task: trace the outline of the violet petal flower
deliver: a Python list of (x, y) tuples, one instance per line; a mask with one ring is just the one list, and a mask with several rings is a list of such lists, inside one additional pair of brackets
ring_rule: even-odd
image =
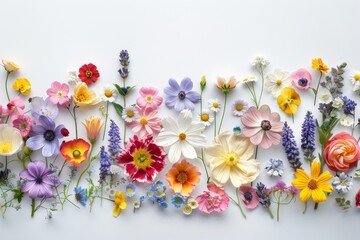
[(37, 119), (42, 115), (48, 117), (53, 120), (57, 117), (58, 113), (58, 106), (51, 103), (49, 97), (44, 100), (42, 97), (33, 97), (31, 100), (31, 113), (34, 118)]
[(194, 104), (200, 101), (200, 94), (194, 91), (191, 91), (193, 87), (193, 84), (190, 78), (184, 78), (179, 85), (177, 81), (173, 79), (169, 79), (168, 84), (169, 82), (169, 86), (164, 89), (164, 93), (167, 95), (165, 99), (165, 103), (167, 107), (172, 108), (179, 112), (185, 109), (194, 110)]

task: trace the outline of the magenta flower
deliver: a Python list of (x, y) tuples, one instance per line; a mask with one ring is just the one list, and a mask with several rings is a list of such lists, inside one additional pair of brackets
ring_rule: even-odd
[(152, 107), (150, 108), (156, 109), (162, 104), (163, 100), (164, 99), (160, 96), (158, 96), (158, 91), (156, 88), (152, 87), (143, 87), (139, 89), (140, 96), (136, 101), (137, 105), (141, 108), (148, 107)]
[(197, 201), (199, 205), (198, 207), (200, 211), (209, 214), (213, 212), (221, 212), (227, 209), (229, 204), (229, 198), (223, 188), (218, 187), (213, 183), (209, 183), (207, 187), (208, 187), (208, 191), (205, 191), (196, 198), (196, 202)]
[(291, 74), (292, 84), (297, 88), (301, 90), (307, 90), (310, 86), (312, 82), (312, 77), (311, 75), (306, 69), (302, 68), (296, 71)]
[(150, 108), (141, 108), (137, 107), (136, 110), (137, 114), (139, 117), (135, 120), (127, 124), (131, 128), (134, 133), (139, 135), (139, 138), (143, 138), (148, 135), (152, 135), (155, 137), (159, 133), (161, 129), (160, 124), (161, 126), (161, 120), (157, 115), (157, 110)]
[(357, 208), (360, 208), (360, 188), (356, 194), (355, 199), (355, 204)]
[(68, 106), (71, 100), (68, 96), (69, 92), (69, 85), (65, 83), (61, 84), (60, 82), (56, 81), (51, 84), (51, 88), (48, 89), (47, 92), (49, 99), (52, 104), (58, 105), (63, 107)]
[(5, 109), (1, 104), (0, 107), (0, 124), (3, 123), (3, 119), (8, 116), (8, 112), (6, 107)]
[(246, 208), (253, 209), (257, 207), (259, 203), (259, 198), (256, 193), (256, 189), (255, 189), (250, 186), (241, 186), (239, 190), (240, 194), (240, 196), (245, 205)]
[(28, 163), (27, 169), (22, 171), (19, 175), (21, 179), (25, 181), (22, 186), (21, 189), (22, 192), (28, 192), (30, 198), (34, 199), (39, 198), (48, 198), (53, 196), (52, 187), (58, 184), (59, 182), (58, 178), (54, 175), (52, 170), (46, 167), (45, 161), (36, 161)]
[(29, 116), (25, 115), (22, 115), (13, 121), (13, 127), (19, 129), (17, 130), (21, 130), (20, 131), (22, 138), (26, 138), (29, 134), (31, 130), (31, 127), (36, 124), (34, 120), (32, 120)]
[(15, 96), (7, 105), (7, 110), (8, 116), (9, 114), (12, 121), (13, 121), (19, 117), (19, 116), (23, 115), (23, 111), (25, 107), (23, 100), (18, 96)]
[(262, 148), (267, 149), (274, 145), (280, 144), (281, 140), (281, 135), (283, 126), (283, 122), (280, 122), (280, 114), (273, 112), (272, 114), (268, 105), (262, 105), (259, 110), (255, 107), (250, 107), (248, 111), (242, 116), (241, 120), (244, 126), (243, 130), (243, 134), (250, 139), (251, 143), (255, 145), (260, 145)]

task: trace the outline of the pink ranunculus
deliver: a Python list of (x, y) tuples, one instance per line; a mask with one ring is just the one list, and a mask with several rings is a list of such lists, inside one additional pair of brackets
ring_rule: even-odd
[(25, 138), (28, 136), (31, 130), (31, 127), (37, 123), (28, 116), (26, 115), (19, 115), (18, 118), (13, 121), (13, 127), (18, 129), (19, 130), (22, 137)]
[(7, 113), (9, 114), (12, 121), (16, 120), (19, 116), (23, 115), (23, 111), (25, 107), (25, 105), (23, 101), (19, 96), (15, 96), (7, 105)]
[(280, 144), (281, 140), (281, 135), (283, 126), (283, 122), (280, 122), (280, 115), (275, 112), (271, 112), (269, 105), (263, 105), (258, 109), (255, 107), (250, 107), (248, 111), (242, 116), (241, 120), (244, 126), (243, 131), (244, 136), (250, 138), (251, 143), (255, 145), (260, 145), (262, 148), (267, 149), (274, 145)]
[(69, 91), (69, 85), (65, 83), (61, 84), (60, 82), (56, 81), (51, 84), (51, 89), (50, 87), (47, 91), (48, 96), (50, 97), (49, 99), (52, 104), (62, 106), (68, 106), (71, 100), (68, 95)]
[(355, 204), (357, 208), (360, 208), (360, 191), (359, 189), (355, 197)]
[(138, 134), (140, 138), (144, 138), (148, 135), (152, 135), (155, 137), (157, 136), (161, 129), (161, 119), (157, 115), (158, 111), (154, 109), (149, 107), (142, 108), (138, 107), (136, 109), (137, 114), (139, 117), (135, 120), (127, 124), (128, 126), (132, 128), (132, 131), (136, 134)]
[(356, 139), (352, 136), (344, 132), (340, 132), (331, 138), (325, 145), (324, 154), (324, 158), (327, 165), (331, 170), (339, 172), (347, 171), (356, 166), (358, 161), (360, 157), (360, 148), (358, 143)]
[(208, 187), (208, 191), (205, 191), (196, 198), (196, 202), (197, 201), (199, 205), (198, 209), (202, 212), (209, 214), (213, 212), (221, 212), (227, 209), (229, 204), (229, 198), (223, 188), (219, 187), (218, 187), (213, 183), (209, 183), (207, 187)]
[(142, 108), (146, 107), (150, 107), (154, 109), (156, 109), (162, 104), (163, 100), (164, 99), (160, 96), (158, 96), (158, 91), (156, 88), (152, 87), (143, 87), (139, 89), (140, 96), (136, 101), (137, 105)]
[(310, 86), (312, 82), (312, 78), (311, 74), (306, 70), (307, 69), (301, 68), (291, 74), (292, 84), (297, 88), (301, 90), (307, 90)]
[(245, 205), (246, 208), (253, 209), (257, 207), (259, 203), (259, 198), (256, 193), (256, 189), (250, 186), (244, 186), (246, 185), (242, 186), (241, 186), (239, 190), (240, 192), (240, 196)]

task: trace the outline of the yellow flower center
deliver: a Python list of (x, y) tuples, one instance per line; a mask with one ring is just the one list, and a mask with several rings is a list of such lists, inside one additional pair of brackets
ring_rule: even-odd
[(212, 104), (214, 108), (218, 108), (219, 107), (219, 103), (217, 102), (213, 102), (213, 104)]
[(237, 164), (239, 160), (239, 158), (238, 154), (235, 153), (235, 152), (232, 152), (228, 153), (225, 157), (225, 161), (226, 165), (231, 166), (233, 166)]
[(180, 172), (177, 176), (177, 181), (181, 183), (181, 184), (185, 183), (188, 179), (188, 175), (184, 172)]
[(201, 115), (201, 120), (207, 122), (209, 119), (209, 115), (205, 113)]
[(355, 74), (354, 76), (354, 80), (357, 81), (359, 81), (360, 79), (360, 74)]
[(280, 86), (282, 84), (282, 80), (278, 79), (280, 80), (276, 80), (276, 85)]
[(0, 153), (9, 153), (11, 152), (13, 147), (11, 142), (9, 141), (4, 141), (0, 143)]
[(78, 97), (76, 97), (79, 102), (83, 102), (87, 101), (88, 98), (86, 94), (82, 93), (81, 93), (76, 96)]
[(308, 188), (312, 190), (317, 189), (318, 185), (317, 187), (317, 181), (313, 179), (311, 179), (308, 184)]
[(127, 188), (127, 192), (129, 193), (133, 193), (133, 189), (131, 188)]
[(119, 206), (121, 203), (121, 199), (119, 198), (115, 198), (114, 203), (115, 205)]
[(152, 100), (152, 96), (146, 96), (145, 100), (148, 102), (151, 102)]
[(128, 118), (129, 116), (131, 119), (134, 115), (134, 111), (130, 110), (128, 110), (126, 114)]
[(58, 91), (57, 95), (60, 97), (63, 96), (63, 92), (62, 91)]
[(134, 164), (138, 169), (145, 169), (149, 167), (151, 165), (152, 161), (151, 154), (146, 149), (140, 148), (136, 150), (135, 150), (133, 154), (132, 153)]
[(181, 132), (178, 136), (181, 141), (185, 140), (186, 138), (186, 134), (182, 132), (182, 134)]
[(148, 122), (146, 118), (141, 118), (139, 122), (141, 123), (139, 124), (146, 125)]
[(79, 158), (81, 156), (81, 152), (78, 150), (74, 150), (73, 153), (72, 152), (74, 158)]
[(237, 104), (236, 104), (235, 108), (238, 112), (239, 111), (243, 110), (243, 105), (239, 103)]
[(86, 72), (86, 76), (87, 78), (91, 78), (92, 76), (92, 72), (88, 70)]
[(113, 93), (110, 89), (109, 89), (105, 90), (105, 91), (104, 95), (109, 98), (112, 97)]

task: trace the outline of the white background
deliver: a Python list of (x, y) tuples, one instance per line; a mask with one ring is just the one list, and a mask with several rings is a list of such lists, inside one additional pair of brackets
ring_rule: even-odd
[[(351, 1), (276, 1), (257, 0), (253, 1), (162, 1), (158, 0), (146, 1), (76, 1), (2, 1), (0, 12), (0, 59), (10, 59), (16, 61), (22, 68), (14, 77), (27, 77), (33, 84), (32, 96), (43, 96), (53, 81), (66, 82), (67, 71), (79, 68), (82, 64), (92, 62), (98, 66), (101, 76), (93, 88), (98, 89), (106, 83), (119, 83), (120, 78), (117, 72), (119, 50), (128, 49), (131, 59), (129, 85), (145, 86), (154, 85), (159, 86), (161, 93), (170, 76), (180, 81), (185, 75), (197, 82), (204, 73), (207, 77), (208, 85), (205, 95), (205, 100), (211, 97), (223, 97), (213, 84), (217, 76), (227, 77), (234, 75), (238, 78), (248, 73), (255, 73), (248, 63), (257, 55), (263, 55), (270, 59), (269, 72), (278, 67), (291, 71), (304, 67), (310, 71), (317, 82), (318, 74), (311, 69), (311, 58), (321, 57), (328, 66), (336, 66), (344, 61), (348, 62), (347, 73), (360, 68), (359, 25), (358, 17), (360, 2), (355, 0)], [(188, 217), (172, 207), (164, 211), (148, 203), (134, 215), (130, 207), (117, 218), (111, 216), (112, 204), (105, 201), (102, 206), (96, 204), (92, 213), (85, 209), (78, 210), (68, 205), (64, 211), (57, 212), (51, 221), (44, 220), (45, 212), (38, 211), (34, 219), (30, 218), (29, 200), (24, 201), (21, 212), (9, 211), (5, 219), (0, 221), (2, 239), (52, 239), (101, 238), (108, 237), (120, 239), (205, 239), (230, 238), (237, 239), (254, 238), (281, 238), (304, 239), (350, 237), (357, 233), (359, 211), (354, 207), (346, 212), (339, 209), (334, 202), (335, 192), (326, 204), (321, 204), (317, 212), (313, 212), (311, 203), (306, 214), (302, 214), (303, 204), (298, 201), (294, 204), (281, 207), (281, 222), (271, 220), (264, 209), (259, 208), (254, 211), (247, 211), (248, 220), (244, 220), (234, 204), (223, 214), (206, 216), (198, 212)], [(300, 125), (307, 109), (312, 107), (312, 92), (301, 92), (302, 103), (293, 125), (290, 118), (281, 113), (282, 120), (287, 120), (294, 129), (299, 143)], [(276, 156), (286, 160), (282, 147), (278, 146), (267, 151), (261, 149), (258, 156), (263, 168), (269, 156)], [(238, 98), (249, 100), (249, 93), (240, 85), (230, 96), (229, 103)], [(228, 107), (225, 130), (229, 130), (241, 121), (231, 115)], [(281, 111), (269, 93), (265, 93), (264, 102), (270, 103), (272, 111)], [(81, 112), (79, 122), (91, 114), (99, 114), (96, 108)], [(283, 180), (289, 184), (292, 178), (292, 172), (288, 167)], [(356, 181), (352, 192), (345, 196), (352, 200), (360, 184)], [(346, 78), (345, 83), (351, 98), (360, 99), (351, 92), (351, 84)], [(263, 174), (259, 179), (270, 185), (276, 182)], [(200, 193), (205, 187), (204, 178), (195, 193)], [(58, 122), (64, 121), (71, 128), (73, 122), (65, 120), (66, 112)], [(5, 92), (1, 85), (1, 104), (5, 104)], [(160, 112), (174, 115), (173, 110), (168, 110), (163, 106)], [(5, 81), (5, 72), (1, 71), (1, 82)], [(133, 94), (130, 99), (135, 100), (138, 94)], [(112, 118), (119, 120), (112, 111)], [(85, 136), (82, 127), (79, 133)], [(212, 138), (212, 129), (207, 134)]]

